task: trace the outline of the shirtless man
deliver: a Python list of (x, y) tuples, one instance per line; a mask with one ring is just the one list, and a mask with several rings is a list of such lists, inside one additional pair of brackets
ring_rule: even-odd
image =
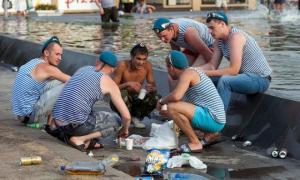
[[(140, 120), (149, 114), (156, 106), (157, 101), (160, 97), (156, 92), (156, 86), (155, 81), (153, 76), (152, 65), (147, 59), (148, 57), (148, 48), (143, 44), (141, 43), (134, 46), (130, 52), (131, 58), (130, 60), (124, 60), (119, 63), (118, 67), (115, 72), (113, 79), (121, 90), (122, 96), (132, 116), (132, 121), (137, 128), (145, 128), (145, 125), (140, 122)], [(143, 100), (138, 99), (138, 95), (142, 88), (145, 80), (147, 82), (145, 86), (147, 93)], [(114, 109), (113, 105), (111, 109)]]

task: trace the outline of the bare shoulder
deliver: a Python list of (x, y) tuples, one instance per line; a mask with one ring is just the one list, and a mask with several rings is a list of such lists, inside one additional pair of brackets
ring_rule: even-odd
[(153, 67), (151, 62), (150, 61), (146, 61), (145, 66), (145, 67), (147, 71), (152, 70), (152, 66)]

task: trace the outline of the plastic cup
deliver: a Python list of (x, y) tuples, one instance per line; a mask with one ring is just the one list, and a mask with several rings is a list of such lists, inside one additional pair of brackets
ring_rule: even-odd
[(141, 89), (139, 94), (138, 97), (139, 99), (143, 100), (147, 92), (146, 89)]
[(167, 111), (167, 105), (165, 104), (161, 106), (161, 110), (163, 111)]
[(125, 139), (126, 149), (128, 150), (132, 150), (133, 148), (133, 139)]

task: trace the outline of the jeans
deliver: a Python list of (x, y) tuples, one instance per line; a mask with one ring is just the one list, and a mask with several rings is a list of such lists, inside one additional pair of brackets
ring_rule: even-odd
[(234, 92), (242, 94), (250, 94), (261, 93), (267, 90), (270, 84), (270, 80), (268, 78), (259, 76), (258, 74), (252, 73), (242, 73), (244, 74), (240, 74), (233, 76), (226, 75), (219, 77), (211, 77), (211, 78), (217, 89), (220, 96), (223, 101), (225, 109), (225, 111), (227, 111), (229, 104), (231, 96), (231, 93)]

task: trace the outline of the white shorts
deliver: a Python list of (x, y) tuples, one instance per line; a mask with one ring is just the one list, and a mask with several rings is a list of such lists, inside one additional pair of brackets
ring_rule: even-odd
[(227, 7), (227, 0), (216, 0), (216, 5), (218, 8), (223, 7)]

